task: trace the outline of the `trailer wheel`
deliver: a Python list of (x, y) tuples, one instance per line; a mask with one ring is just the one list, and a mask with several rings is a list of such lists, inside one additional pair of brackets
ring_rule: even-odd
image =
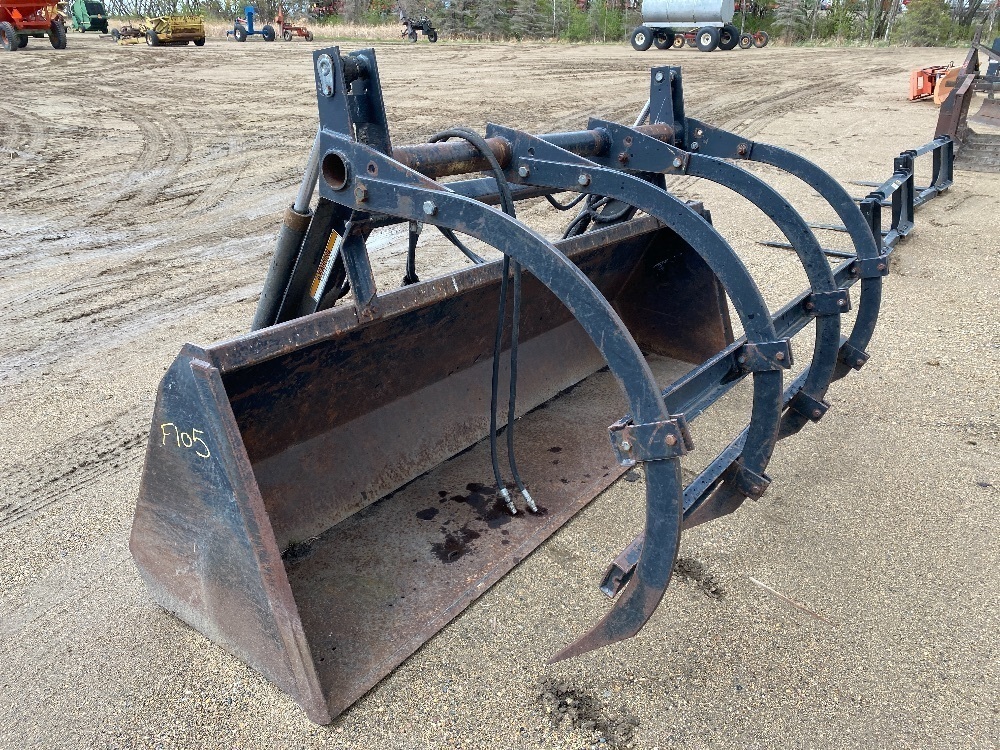
[(245, 42), (247, 39), (247, 33), (246, 28), (241, 25), (237, 24), (234, 28), (233, 35), (236, 41), (241, 42)]
[(270, 25), (266, 25), (262, 28), (261, 33), (264, 41), (268, 42), (272, 42), (276, 39), (276, 35), (274, 27)]
[(0, 22), (0, 43), (5, 51), (17, 51), (20, 47), (18, 35), (13, 25), (8, 22)]
[(53, 20), (50, 24), (49, 35), (49, 39), (51, 44), (54, 49), (61, 50), (66, 49), (67, 45), (67, 35), (66, 28), (63, 23), (57, 20)]
[(432, 30), (428, 31), (427, 34), (428, 41), (431, 43), (436, 43), (438, 39), (438, 35), (436, 30)]
[(285, 42), (291, 42), (293, 38), (293, 33), (289, 30), (285, 30), (282, 36)]
[(147, 31), (145, 36), (147, 45), (151, 47), (156, 47), (160, 45), (160, 41), (155, 31), (151, 29)]
[(682, 34), (677, 34), (674, 38), (672, 45), (674, 49), (680, 49), (684, 47), (685, 43), (685, 36)]
[(732, 50), (739, 44), (739, 30), (731, 24), (726, 24), (721, 30), (719, 40), (719, 49), (726, 51)]
[(310, 42), (314, 41), (314, 35), (312, 31), (308, 29), (305, 33), (304, 37), (305, 41)]
[(755, 47), (760, 48), (767, 46), (769, 39), (769, 35), (763, 31), (759, 31), (754, 35), (753, 39), (753, 43)]
[(19, 42), (18, 47), (21, 49), (25, 48), (28, 44), (30, 37), (26, 35), (19, 35), (18, 40)]
[(121, 34), (120, 30), (116, 28), (117, 29), (112, 29), (110, 33), (112, 39), (116, 44), (121, 38)]
[(659, 32), (654, 36), (653, 43), (656, 48), (660, 50), (666, 50), (671, 49), (674, 45), (674, 41), (675, 37), (673, 33), (663, 32)]
[(697, 41), (696, 37), (686, 37), (685, 42), (688, 47), (695, 48), (697, 47)]
[(753, 46), (753, 36), (748, 33), (742, 33), (739, 38), (739, 47), (742, 49), (748, 49)]
[(699, 50), (703, 52), (710, 52), (714, 50), (719, 46), (720, 34), (720, 30), (715, 27), (703, 27), (697, 32), (696, 39), (696, 44)]
[(641, 26), (635, 29), (631, 36), (631, 46), (637, 51), (645, 51), (649, 49), (653, 42), (653, 35), (649, 28)]
[(199, 47), (203, 47), (204, 46), (206, 42), (206, 38), (205, 37), (201, 37), (194, 40), (194, 42), (195, 46)]

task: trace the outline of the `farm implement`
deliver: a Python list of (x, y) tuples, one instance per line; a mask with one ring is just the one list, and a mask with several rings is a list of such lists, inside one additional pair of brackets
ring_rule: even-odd
[(205, 46), (206, 34), (203, 18), (195, 16), (163, 16), (150, 18), (137, 25), (127, 24), (118, 29), (112, 29), (111, 38), (121, 45), (146, 43), (149, 47), (166, 46), (184, 46), (192, 42), (197, 46)]
[[(682, 531), (736, 512), (747, 499), (767, 501), (768, 465), (778, 443), (823, 420), (830, 386), (865, 366), (891, 251), (912, 228), (914, 208), (951, 185), (952, 140), (945, 136), (896, 160), (892, 176), (857, 203), (834, 178), (800, 155), (686, 117), (680, 68), (653, 68), (649, 103), (633, 126), (593, 118), (576, 131), (535, 135), (502, 125), (441, 131), (426, 144), (392, 144), (374, 51), (313, 53), (320, 126), (301, 188), (285, 217), (250, 333), (206, 347), (186, 345), (169, 368), (158, 392), (129, 548), (154, 600), (282, 687), (320, 724), (331, 721), (627, 471), (645, 480), (644, 524), (598, 583), (614, 603), (597, 624), (551, 657), (558, 661), (628, 639), (652, 617), (670, 581)], [(809, 284), (774, 310), (703, 204), (681, 200), (665, 187), (670, 176), (696, 178), (722, 186), (760, 209), (783, 236)], [(853, 250), (826, 251), (788, 201), (739, 162), (764, 164), (799, 178), (837, 214)], [(706, 442), (699, 418), (735, 388), (745, 395), (747, 416), (690, 482), (680, 472)], [(369, 250), (372, 235), (394, 225), (406, 230), (405, 275), (399, 288), (378, 288)], [(550, 240), (518, 217), (518, 202), (540, 199), (575, 214), (559, 240)], [(461, 269), (422, 280), (419, 239), (432, 226), (446, 238)], [(912, 165), (923, 154), (934, 159), (933, 184), (917, 190)], [(793, 338), (809, 356), (793, 371)]]
[(53, 48), (61, 50), (67, 47), (67, 33), (63, 20), (52, 3), (35, 0), (0, 0), (0, 47), (7, 51), (16, 51), (27, 46), (29, 39), (33, 37), (37, 38), (48, 37)]
[(417, 42), (420, 33), (424, 34), (430, 43), (436, 43), (438, 39), (438, 34), (430, 19), (425, 16), (418, 18), (410, 18), (400, 11), (400, 22), (403, 26), (401, 36), (412, 43)]
[(82, 33), (89, 31), (95, 31), (105, 34), (109, 33), (109, 28), (107, 12), (103, 3), (96, 0), (74, 0), (67, 8), (70, 18), (70, 23), (74, 31)]
[(240, 42), (245, 42), (250, 37), (259, 35), (263, 38), (265, 42), (273, 42), (276, 38), (276, 33), (274, 28), (271, 24), (266, 24), (259, 29), (255, 28), (256, 11), (254, 7), (250, 6), (245, 6), (244, 12), (246, 17), (235, 19), (233, 30), (227, 31), (227, 38), (231, 37)]
[(652, 45), (661, 50), (680, 49), (686, 45), (704, 52), (718, 50), (729, 51), (735, 49), (763, 48), (769, 41), (768, 33), (762, 31), (745, 32), (731, 23), (736, 9), (733, 0), (642, 0), (642, 25), (634, 29), (631, 36), (632, 48), (638, 51), (647, 51)]
[(314, 35), (312, 31), (306, 27), (302, 26), (297, 26), (286, 22), (283, 9), (279, 6), (279, 10), (275, 20), (278, 26), (281, 30), (282, 37), (287, 43), (298, 37), (303, 38), (308, 42), (314, 41)]

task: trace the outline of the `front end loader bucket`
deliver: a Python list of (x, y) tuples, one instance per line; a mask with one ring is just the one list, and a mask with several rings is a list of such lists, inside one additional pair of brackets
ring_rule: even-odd
[[(610, 380), (600, 354), (569, 311), (535, 279), (525, 274), (520, 347), (518, 458), (542, 512), (510, 515), (496, 496), (485, 441), (489, 422), (490, 370), (500, 274), (499, 260), (381, 296), (382, 313), (377, 320), (361, 321), (353, 308), (340, 307), (204, 349), (187, 346), (170, 367), (159, 390), (130, 547), (144, 579), (161, 605), (227, 648), (293, 695), (315, 721), (326, 722), (354, 701), (625, 471), (609, 454), (606, 428), (625, 412), (620, 397), (603, 395)], [(642, 350), (655, 354), (663, 377), (670, 380), (729, 344), (733, 338), (719, 284), (698, 255), (656, 221), (648, 219), (574, 237), (559, 245), (635, 328)]]
[[(682, 530), (736, 512), (747, 499), (760, 500), (772, 481), (765, 471), (777, 444), (824, 417), (828, 388), (866, 363), (892, 246), (912, 228), (913, 206), (951, 185), (953, 139), (946, 137), (897, 158), (893, 178), (858, 204), (830, 175), (798, 155), (685, 116), (680, 68), (653, 68), (648, 107), (632, 127), (592, 118), (581, 131), (536, 135), (490, 123), (484, 135), (460, 128), (440, 132), (423, 144), (392, 146), (373, 49), (344, 55), (332, 48), (313, 53), (320, 123), (302, 188), (287, 213), (250, 334), (204, 348), (187, 345), (167, 371), (158, 393), (130, 546), (142, 576), (156, 601), (281, 686), (319, 723), (331, 721), (632, 466), (643, 465), (645, 522), (598, 583), (613, 602), (598, 623), (551, 658), (562, 660), (630, 638), (652, 617), (669, 584)], [(670, 175), (713, 182), (759, 209), (783, 235), (807, 279), (808, 287), (772, 311), (745, 265), (700, 204), (681, 200), (667, 188)], [(749, 420), (686, 486), (680, 459), (695, 449), (690, 424), (741, 382), (751, 392)], [(791, 204), (738, 161), (759, 162), (800, 179), (837, 214), (854, 251), (826, 250)], [(406, 272), (398, 289), (379, 290), (366, 243), (373, 231), (407, 225)], [(434, 227), (472, 264), (436, 278), (420, 280), (420, 233)], [(517, 217), (516, 202), (542, 198), (561, 211), (576, 210), (561, 239), (555, 242)], [(916, 195), (912, 159), (933, 151), (935, 183)], [(791, 379), (792, 339), (807, 330), (810, 361)], [(851, 326), (842, 323), (855, 283), (861, 288)], [(882, 207), (892, 205), (892, 230), (883, 238)], [(484, 246), (501, 257), (488, 262)]]
[(1000, 127), (1000, 100), (995, 99), (992, 90), (989, 96), (983, 102), (980, 108), (976, 114), (968, 118), (970, 122), (987, 125), (995, 127)]

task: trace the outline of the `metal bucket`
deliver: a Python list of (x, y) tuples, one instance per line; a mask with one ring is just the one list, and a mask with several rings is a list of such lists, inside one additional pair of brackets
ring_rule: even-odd
[[(518, 457), (523, 475), (544, 510), (510, 516), (494, 494), (488, 447), (490, 374), (500, 272), (499, 260), (381, 295), (381, 317), (360, 322), (353, 306), (339, 307), (202, 349), (187, 345), (169, 369), (159, 389), (130, 546), (144, 581), (161, 605), (235, 654), (290, 693), (316, 722), (327, 723), (382, 678), (625, 471), (609, 452), (607, 427), (625, 414), (625, 406), (601, 356), (572, 315), (543, 285), (525, 273), (520, 351)], [(582, 269), (614, 306), (661, 377), (670, 381), (733, 341), (720, 284), (697, 254), (669, 230), (648, 217), (565, 240), (558, 247)]]

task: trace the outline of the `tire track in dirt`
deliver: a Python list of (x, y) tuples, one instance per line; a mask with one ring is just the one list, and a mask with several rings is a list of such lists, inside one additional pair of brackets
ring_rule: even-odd
[(45, 450), (30, 461), (3, 468), (0, 479), (0, 535), (10, 532), (18, 525), (69, 497), (119, 471), (136, 467), (140, 462), (148, 431), (139, 410), (117, 414), (93, 426), (80, 431)]

